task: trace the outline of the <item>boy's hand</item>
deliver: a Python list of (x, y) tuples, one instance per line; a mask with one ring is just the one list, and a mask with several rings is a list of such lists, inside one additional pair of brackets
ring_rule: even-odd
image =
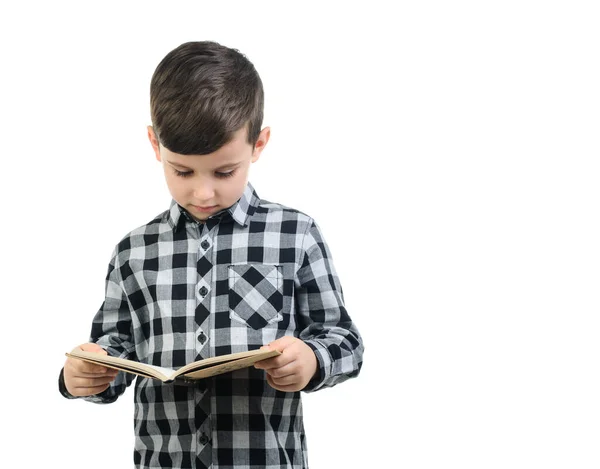
[(260, 361), (255, 364), (255, 368), (265, 370), (267, 374), (267, 381), (272, 388), (282, 391), (289, 392), (302, 390), (314, 376), (318, 369), (318, 363), (314, 351), (300, 339), (289, 336), (284, 336), (261, 348), (267, 348), (275, 349), (283, 353), (278, 356)]
[[(64, 376), (65, 386), (68, 392), (74, 396), (88, 396), (97, 394), (107, 389), (118, 373), (118, 370), (111, 369), (100, 365), (97, 365), (69, 357), (65, 362), (64, 371)], [(77, 347), (83, 351), (99, 353), (107, 356), (106, 351), (96, 344), (92, 343), (86, 343)]]

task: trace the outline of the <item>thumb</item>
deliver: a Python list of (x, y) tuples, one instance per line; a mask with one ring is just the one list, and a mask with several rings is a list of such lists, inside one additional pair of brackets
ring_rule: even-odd
[(262, 350), (268, 348), (276, 350), (282, 352), (288, 346), (297, 340), (296, 338), (289, 336), (285, 336), (273, 341), (266, 345), (261, 347)]
[(97, 344), (95, 343), (87, 343), (79, 346), (80, 349), (87, 352), (98, 353), (105, 355), (107, 355), (107, 354), (106, 350), (105, 350)]

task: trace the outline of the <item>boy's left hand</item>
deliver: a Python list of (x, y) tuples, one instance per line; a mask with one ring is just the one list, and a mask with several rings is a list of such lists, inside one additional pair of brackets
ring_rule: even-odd
[(253, 366), (258, 369), (264, 369), (267, 374), (267, 381), (271, 387), (278, 390), (288, 392), (300, 391), (304, 388), (317, 372), (318, 368), (317, 359), (312, 349), (300, 339), (289, 336), (285, 336), (270, 343), (266, 346), (261, 347), (262, 349), (267, 348), (275, 349), (281, 352), (281, 355), (258, 362)]

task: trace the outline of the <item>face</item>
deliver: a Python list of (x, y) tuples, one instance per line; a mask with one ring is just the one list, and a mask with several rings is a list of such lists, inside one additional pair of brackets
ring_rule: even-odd
[(155, 153), (156, 159), (162, 163), (168, 188), (174, 200), (190, 214), (197, 222), (205, 220), (215, 213), (228, 208), (238, 201), (242, 195), (247, 183), (250, 164), (257, 161), (270, 136), (270, 130), (267, 126), (261, 132), (254, 148), (246, 141), (247, 131), (245, 127), (236, 132), (232, 140), (215, 152), (204, 155), (183, 155), (171, 152), (159, 143), (151, 126), (148, 126), (148, 136)]

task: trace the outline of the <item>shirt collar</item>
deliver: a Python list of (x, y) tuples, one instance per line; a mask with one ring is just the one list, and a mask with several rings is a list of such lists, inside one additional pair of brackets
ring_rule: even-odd
[[(221, 211), (213, 215), (208, 219), (214, 218), (218, 218), (229, 215), (235, 222), (242, 226), (246, 226), (248, 220), (255, 212), (260, 202), (260, 199), (257, 194), (252, 185), (248, 182), (241, 197), (237, 202), (227, 209)], [(186, 211), (172, 199), (170, 207), (166, 215), (169, 224), (176, 232), (184, 225), (186, 221), (196, 222)]]

